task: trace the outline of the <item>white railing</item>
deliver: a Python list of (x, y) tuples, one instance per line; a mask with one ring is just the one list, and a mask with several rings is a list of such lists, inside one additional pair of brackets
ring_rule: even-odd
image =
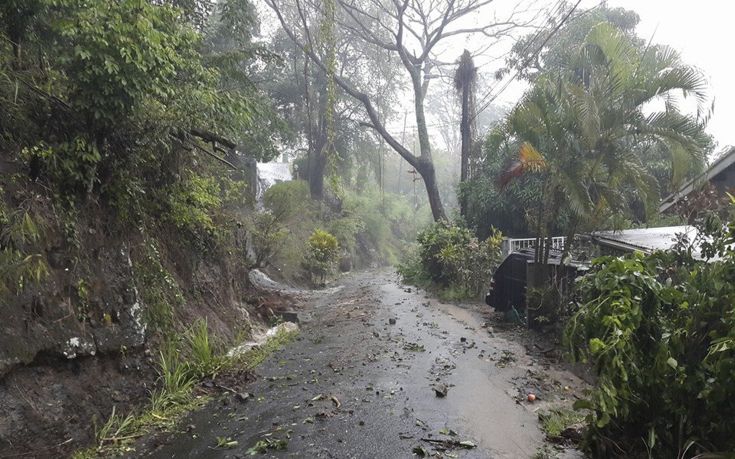
[[(503, 256), (506, 256), (512, 253), (517, 252), (523, 249), (533, 249), (537, 240), (533, 238), (511, 239), (504, 239), (502, 243), (502, 248)], [(552, 249), (563, 250), (565, 243), (565, 237), (552, 237)]]

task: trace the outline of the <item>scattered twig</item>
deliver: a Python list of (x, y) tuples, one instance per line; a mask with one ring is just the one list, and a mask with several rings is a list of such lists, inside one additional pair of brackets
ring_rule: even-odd
[(444, 446), (450, 448), (458, 447), (468, 449), (472, 449), (478, 447), (475, 443), (468, 441), (464, 441), (445, 439), (446, 440), (439, 439), (425, 438), (421, 438), (422, 441), (428, 442), (434, 444), (439, 444)]

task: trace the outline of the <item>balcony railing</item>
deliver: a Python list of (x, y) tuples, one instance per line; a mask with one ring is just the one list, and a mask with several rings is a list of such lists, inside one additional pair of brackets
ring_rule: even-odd
[[(535, 248), (536, 238), (523, 238), (519, 239), (504, 239), (501, 247), (504, 257), (512, 253), (517, 252), (523, 249), (531, 249)], [(564, 248), (566, 237), (552, 237), (552, 249), (563, 250)]]

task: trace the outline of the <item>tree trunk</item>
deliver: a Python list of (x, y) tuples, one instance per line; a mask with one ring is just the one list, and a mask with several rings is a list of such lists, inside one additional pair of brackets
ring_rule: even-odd
[(421, 176), (424, 182), (433, 216), (435, 221), (447, 220), (447, 218), (442, 204), (436, 180), (435, 170), (432, 162), (420, 157), (416, 169)]
[(419, 140), (420, 156), (416, 160), (416, 164), (412, 164), (423, 180), (427, 191), (427, 194), (433, 217), (435, 221), (447, 220), (446, 214), (441, 199), (437, 184), (435, 170), (432, 159), (431, 151), (431, 147), (425, 115), (424, 106), (425, 87), (423, 85), (420, 76), (420, 72), (417, 70), (411, 72), (414, 89), (416, 120)]
[(326, 137), (325, 133), (320, 133), (317, 138), (312, 148), (308, 153), (308, 180), (311, 197), (316, 200), (322, 200), (324, 197), (324, 174), (326, 163), (326, 158), (324, 154), (324, 148), (326, 144)]
[[(469, 161), (471, 145), (470, 108), (470, 88), (466, 86), (462, 89), (461, 124), (460, 122), (461, 144), (461, 162), (460, 185), (469, 179)], [(462, 192), (460, 194), (460, 215), (464, 217), (466, 215), (467, 199)]]
[[(388, 132), (372, 102), (367, 94), (358, 90), (345, 79), (338, 74), (331, 75), (335, 82), (349, 95), (362, 103), (370, 120), (372, 128), (402, 157), (418, 171), (424, 181), (428, 196), (434, 221), (446, 220), (446, 216), (437, 186), (434, 168), (431, 159), (431, 153), (427, 126), (423, 106), (425, 90), (421, 80), (421, 68), (405, 62), (404, 63), (411, 74), (414, 90), (417, 122), (421, 153), (419, 157), (415, 156), (412, 152), (399, 142)], [(298, 44), (317, 66), (327, 73), (327, 67), (314, 51), (300, 41), (292, 30), (276, 5), (270, 2), (269, 6), (274, 10), (284, 30), (294, 43)]]

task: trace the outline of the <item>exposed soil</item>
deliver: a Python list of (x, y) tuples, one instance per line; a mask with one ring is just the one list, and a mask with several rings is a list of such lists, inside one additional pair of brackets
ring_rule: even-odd
[(71, 360), (62, 360), (57, 357), (40, 357), (30, 366), (18, 368), (0, 381), (0, 458), (20, 457), (33, 458), (65, 457), (76, 449), (91, 442), (94, 434), (93, 423), (98, 422), (103, 423), (109, 416), (113, 406), (120, 410), (128, 410), (145, 402), (149, 396), (149, 390), (155, 379), (155, 372), (143, 353), (131, 356), (83, 357)]
[[(546, 443), (537, 419), (538, 411), (557, 406), (569, 406), (586, 384), (560, 364), (554, 350), (539, 336), (505, 325), (484, 305), (444, 305), (413, 289), (400, 284), (389, 271), (352, 274), (343, 278), (338, 287), (313, 293), (299, 311), (303, 330), (296, 341), (270, 357), (258, 370), (259, 378), (245, 389), (254, 395), (244, 400), (236, 395), (224, 396), (182, 421), (180, 432), (164, 438), (142, 439), (135, 455), (159, 458), (245, 457), (254, 446), (274, 457), (407, 457), (424, 453), (441, 457), (478, 457), (521, 458), (533, 456)], [(558, 454), (567, 458), (580, 455), (575, 451), (561, 449)], [(537, 396), (534, 402), (527, 401), (529, 392)]]
[[(155, 353), (142, 347), (121, 352), (84, 356), (68, 359), (55, 353), (40, 353), (30, 364), (18, 366), (0, 379), (0, 459), (17, 457), (30, 458), (54, 458), (67, 457), (73, 452), (88, 446), (94, 441), (94, 426), (104, 424), (115, 406), (116, 413), (126, 415), (137, 411), (149, 403), (151, 390), (155, 388), (157, 378)], [(234, 335), (236, 327), (243, 324), (241, 314), (247, 314), (250, 324), (259, 329), (272, 320), (276, 320), (283, 310), (291, 309), (295, 300), (293, 296), (277, 292), (249, 289), (242, 304), (247, 304), (247, 309), (223, 311), (224, 306), (217, 303), (211, 307), (204, 303), (191, 303), (187, 309), (180, 312), (194, 319), (198, 317), (207, 317), (210, 328), (220, 336)], [(234, 370), (221, 376), (219, 382), (205, 381), (198, 390), (209, 393), (225, 393), (232, 388), (239, 389), (253, 379), (251, 372)]]

